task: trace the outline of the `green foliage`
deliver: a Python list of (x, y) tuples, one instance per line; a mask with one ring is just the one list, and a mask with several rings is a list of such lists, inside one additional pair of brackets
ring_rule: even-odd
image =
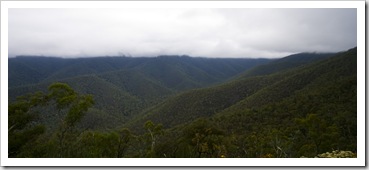
[(151, 120), (162, 123), (166, 128), (173, 127), (179, 124), (191, 122), (198, 118), (211, 116), (235, 104), (245, 98), (253, 94), (262, 88), (264, 84), (272, 83), (276, 79), (269, 79), (261, 77), (250, 78), (250, 79), (231, 82), (226, 84), (208, 88), (191, 90), (180, 94), (169, 99), (144, 112), (145, 116), (140, 118), (134, 122), (136, 126), (131, 127), (134, 129), (138, 129), (139, 125), (147, 120)]
[(119, 134), (119, 140), (117, 152), (117, 157), (120, 158), (124, 156), (124, 154), (130, 145), (130, 143), (133, 137), (133, 135), (129, 129), (128, 128), (124, 128), (118, 132)]
[[(8, 130), (9, 134), (9, 156), (15, 156), (19, 154), (22, 146), (30, 142), (35, 142), (39, 135), (45, 132), (45, 127), (41, 125), (33, 126), (28, 124), (35, 123), (36, 115), (34, 112), (37, 108), (41, 109), (41, 108), (51, 104), (56, 106), (56, 112), (61, 112), (66, 109), (66, 115), (61, 120), (59, 130), (55, 132), (59, 143), (59, 156), (64, 157), (68, 155), (68, 146), (75, 137), (74, 126), (81, 120), (85, 113), (94, 103), (93, 97), (90, 95), (80, 95), (73, 90), (70, 86), (64, 83), (53, 83), (48, 87), (49, 93), (45, 94), (39, 92), (18, 98), (16, 102), (9, 104), (9, 126)], [(23, 150), (27, 151), (29, 150), (25, 149)]]
[[(315, 155), (320, 152), (321, 152), (323, 146), (327, 148), (323, 148), (324, 150), (329, 149), (329, 147), (337, 148), (332, 141), (339, 137), (338, 129), (337, 129), (336, 125), (329, 126), (328, 128), (327, 123), (327, 122), (318, 115), (316, 114), (310, 114), (305, 117), (307, 118), (300, 119), (296, 119), (297, 123), (297, 124), (301, 126), (300, 129), (304, 134), (306, 140), (309, 141), (310, 139), (308, 146), (313, 146), (313, 148), (311, 148), (307, 149), (312, 153), (308, 156)], [(303, 153), (300, 154), (304, 155)]]
[[(356, 48), (333, 56), (326, 55), (311, 59), (307, 54), (301, 63), (294, 57), (272, 61), (269, 66), (281, 66), (260, 72), (251, 72), (244, 77), (210, 87), (185, 91), (175, 94), (180, 90), (200, 87), (216, 79), (238, 72), (242, 67), (234, 63), (222, 64), (213, 60), (197, 62), (185, 57), (180, 59), (163, 56), (149, 62), (134, 61), (126, 62), (127, 66), (137, 69), (121, 71), (113, 69), (113, 62), (102, 67), (112, 67), (111, 71), (103, 74), (79, 76), (65, 81), (72, 83), (73, 87), (63, 83), (57, 83), (50, 86), (48, 94), (40, 93), (33, 94), (20, 98), (9, 106), (9, 155), (16, 157), (111, 157), (131, 157), (216, 158), (222, 157), (239, 158), (340, 157), (355, 157), (357, 138), (357, 103)], [(49, 128), (50, 124), (40, 127), (38, 119), (49, 116), (48, 111), (52, 111), (59, 128)], [(91, 95), (80, 95), (80, 91), (85, 90), (97, 95), (96, 105)], [(92, 69), (93, 62), (84, 65), (93, 72), (104, 68)], [(222, 66), (226, 67), (224, 75), (215, 69)], [(200, 62), (211, 62), (214, 66), (205, 65)], [(99, 123), (111, 124), (109, 129)], [(157, 70), (157, 66), (162, 66), (163, 70)], [(214, 78), (213, 74), (220, 74), (218, 78)], [(198, 80), (204, 78), (206, 83)], [(149, 90), (144, 89), (146, 83)], [(93, 113), (86, 117), (85, 113)], [(342, 153), (337, 150), (347, 150)], [(327, 58), (322, 61), (320, 57)], [(41, 116), (36, 116), (39, 111)], [(171, 72), (175, 68), (181, 68)], [(75, 83), (77, 79), (82, 81)], [(201, 64), (201, 68), (196, 69)]]
[(208, 120), (204, 119), (199, 119), (195, 121), (189, 126), (185, 129), (183, 135), (186, 141), (189, 145), (191, 149), (189, 149), (191, 156), (198, 157), (224, 157), (228, 154), (225, 146), (224, 135), (225, 135), (223, 131), (216, 127), (213, 123)]
[(84, 114), (94, 103), (93, 97), (90, 95), (86, 95), (88, 96), (84, 96), (80, 97), (80, 98), (75, 105), (71, 106), (70, 110), (67, 114), (65, 118), (65, 120), (69, 126), (73, 126), (81, 120), (84, 115)]
[(24, 150), (30, 149), (27, 147), (31, 147), (32, 146), (24, 147), (24, 146), (29, 143), (33, 143), (39, 136), (45, 132), (45, 127), (41, 125), (38, 125), (31, 128), (26, 129), (18, 132), (9, 132), (8, 143), (9, 143), (8, 154), (9, 157), (18, 157), (19, 154)]
[[(199, 117), (213, 117), (217, 127), (226, 131), (226, 134), (233, 134), (225, 138), (229, 143), (225, 145), (228, 152), (227, 157), (289, 157), (314, 156), (321, 152), (329, 151), (333, 148), (356, 151), (356, 68), (356, 52), (351, 50), (345, 53), (341, 53), (328, 59), (286, 72), (260, 77), (250, 78), (237, 82), (237, 81), (216, 87), (191, 91), (177, 96), (161, 104), (149, 111), (144, 119), (152, 119), (163, 123), (167, 127), (173, 127), (191, 126), (186, 122), (192, 122)], [(181, 140), (181, 135), (177, 134), (173, 137), (178, 139), (177, 143), (166, 143), (176, 149), (175, 153), (166, 151), (165, 153), (174, 157), (196, 157), (185, 152), (193, 148)], [(197, 147), (199, 152), (210, 146), (200, 143)], [(239, 95), (248, 90), (252, 92), (247, 95)], [(247, 79), (255, 85), (255, 91), (251, 83), (247, 83)], [(197, 139), (201, 139), (204, 135), (198, 134)], [(238, 86), (231, 86), (234, 82)], [(232, 97), (237, 100), (232, 101)]]
[(151, 143), (150, 148), (147, 155), (150, 157), (155, 157), (155, 146), (159, 136), (163, 135), (163, 131), (162, 128), (163, 128), (162, 124), (158, 124), (156, 125), (150, 120), (149, 120), (145, 123), (144, 127), (147, 132), (145, 135), (147, 139), (145, 139), (149, 142), (147, 143)]
[[(70, 59), (25, 56), (27, 57), (18, 57), (9, 59), (9, 100), (14, 101), (17, 96), (35, 92), (36, 90), (45, 91), (51, 82), (62, 82), (68, 84), (78, 93), (91, 94), (95, 97), (94, 113), (98, 112), (103, 115), (103, 119), (99, 119), (99, 127), (107, 128), (111, 129), (126, 123), (133, 119), (143, 111), (163, 101), (168, 97), (183, 91), (196, 88), (203, 87), (222, 82), (256, 65), (269, 62), (267, 59), (217, 59), (193, 58), (186, 56), (162, 56), (154, 58), (109, 57), (105, 57)], [(68, 101), (72, 101), (77, 96), (68, 95), (68, 97), (58, 99), (59, 106), (68, 105)], [(52, 122), (60, 118), (54, 118), (44, 114), (42, 120), (45, 125)], [(82, 125), (91, 124), (94, 122), (86, 122)], [(64, 89), (66, 93), (68, 93), (68, 89)], [(141, 124), (147, 120), (139, 123), (141, 129)]]
[(55, 83), (51, 85), (50, 85), (48, 89), (50, 92), (49, 97), (54, 99), (56, 100), (57, 108), (57, 109), (61, 109), (64, 108), (72, 103), (76, 98), (77, 97), (75, 91), (65, 83)]
[(17, 101), (9, 104), (8, 109), (8, 141), (9, 145), (8, 156), (11, 157), (15, 157), (24, 149), (28, 149), (23, 147), (28, 143), (33, 143), (39, 136), (45, 132), (45, 127), (41, 125), (36, 124), (36, 122), (38, 115), (35, 109), (38, 105), (43, 105), (45, 101), (42, 93), (38, 92), (33, 95), (30, 94), (26, 96), (19, 97)]
[(55, 83), (49, 86), (49, 93), (48, 97), (56, 102), (56, 107), (59, 112), (64, 109), (67, 109), (67, 112), (65, 116), (62, 120), (58, 130), (56, 134), (58, 139), (60, 157), (69, 157), (70, 153), (69, 152), (72, 139), (73, 141), (77, 136), (73, 133), (76, 133), (74, 128), (77, 123), (80, 122), (85, 113), (94, 103), (93, 97), (90, 95), (78, 95), (71, 87), (64, 83)]
[(77, 144), (74, 148), (75, 152), (73, 157), (84, 157), (91, 158), (95, 157), (104, 158), (112, 158), (117, 157), (118, 146), (119, 140), (119, 136), (118, 134), (113, 132), (111, 133), (106, 133), (94, 132), (88, 131), (90, 132), (84, 132), (79, 138), (79, 140)]

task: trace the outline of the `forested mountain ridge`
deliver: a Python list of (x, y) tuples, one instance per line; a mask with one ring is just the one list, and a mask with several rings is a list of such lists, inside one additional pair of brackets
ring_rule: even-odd
[(278, 59), (270, 62), (271, 63), (262, 64), (253, 68), (242, 73), (238, 76), (235, 77), (235, 79), (240, 78), (244, 78), (261, 75), (266, 75), (271, 74), (277, 72), (286, 71), (293, 68), (306, 65), (307, 64), (320, 60), (328, 58), (336, 54), (337, 53), (297, 53), (299, 54), (295, 54)]
[[(61, 79), (73, 77), (81, 75), (98, 74), (122, 70), (133, 70), (140, 71), (153, 78), (161, 80), (169, 86), (174, 86), (177, 84), (172, 84), (165, 79), (175, 78), (186, 80), (192, 80), (199, 81), (203, 83), (207, 83), (221, 79), (226, 79), (250, 68), (257, 65), (269, 62), (269, 59), (221, 59), (199, 58), (184, 56), (169, 56), (147, 57), (106, 57), (84, 58), (79, 58), (69, 59), (50, 57), (24, 56), (12, 58), (8, 58), (9, 80), (9, 87), (15, 87), (25, 85), (56, 81)], [(169, 73), (174, 71), (176, 75), (169, 75)], [(179, 76), (177, 77), (169, 77), (171, 76)]]
[[(249, 149), (248, 157), (261, 157), (273, 152), (273, 156), (297, 157), (302, 156), (313, 157), (319, 153), (329, 152), (333, 149), (356, 151), (357, 131), (357, 98), (357, 74), (356, 68), (357, 60), (356, 47), (344, 53), (341, 53), (331, 58), (306, 68), (304, 72), (298, 73), (300, 78), (295, 77), (291, 77), (290, 86), (285, 82), (280, 84), (276, 84), (274, 89), (270, 88), (255, 94), (231, 107), (217, 114), (214, 118), (221, 128), (227, 131), (228, 134), (239, 134), (237, 142), (250, 140), (243, 147), (243, 149)], [(297, 89), (290, 88), (294, 85), (304, 81), (307, 82), (305, 86)], [(272, 93), (278, 91), (278, 87), (284, 87), (287, 91), (281, 91), (290, 95), (280, 95), (280, 93)], [(251, 146), (252, 141), (256, 142), (257, 146)]]
[(169, 143), (169, 138), (163, 139), (163, 144), (159, 149), (163, 154), (175, 157), (192, 157), (194, 153), (178, 150), (182, 145), (191, 146), (192, 142), (188, 138), (198, 139), (209, 147), (205, 155), (198, 150), (198, 156), (208, 157), (217, 151), (230, 157), (297, 157), (304, 156), (313, 157), (320, 153), (327, 152), (336, 149), (356, 151), (356, 60), (356, 47), (346, 52), (338, 53), (330, 58), (316, 62), (284, 72), (279, 72), (269, 75), (252, 77), (214, 87), (190, 91), (169, 99), (148, 111), (146, 116), (142, 116), (140, 120), (135, 120), (136, 125), (129, 125), (133, 129), (140, 129), (138, 125), (148, 120), (163, 124), (167, 129), (171, 139), (178, 139)]
[[(59, 111), (55, 118), (45, 118), (50, 114), (40, 113), (39, 120), (32, 124), (44, 123), (45, 128), (37, 127), (24, 131), (15, 131), (12, 140), (23, 133), (29, 135), (34, 134), (35, 138), (24, 139), (28, 144), (21, 143), (20, 139), (13, 145), (12, 156), (17, 157), (258, 157), (312, 157), (334, 150), (343, 150), (356, 152), (356, 114), (357, 81), (356, 68), (357, 56), (356, 47), (347, 51), (333, 54), (299, 54), (271, 61), (242, 72), (237, 72), (238, 64), (216, 64), (215, 60), (209, 65), (194, 62), (188, 57), (171, 58), (167, 61), (168, 55), (141, 65), (139, 61), (130, 63), (135, 69), (125, 69), (113, 70), (97, 74), (92, 72), (71, 77), (60, 79), (64, 84), (52, 84), (56, 87), (69, 89), (67, 84), (77, 91), (60, 101), (47, 81), (31, 85), (20, 86), (9, 89), (9, 94), (23, 93), (41, 90), (49, 94), (44, 97), (39, 93), (30, 96), (30, 105), (52, 101), (43, 111), (43, 104), (34, 106), (43, 112), (55, 114), (52, 108), (55, 104), (63, 106), (70, 100), (82, 101), (90, 99), (83, 94), (92, 94), (95, 100), (83, 117), (79, 117), (79, 123), (66, 132), (67, 138), (60, 138), (60, 128), (66, 128), (59, 120), (63, 118)], [(19, 103), (11, 104), (12, 109), (27, 104), (25, 97)], [(52, 129), (48, 128), (47, 120), (52, 120), (56, 127)], [(151, 64), (155, 63), (165, 69), (159, 70)], [(163, 75), (171, 77), (181, 76), (180, 80), (160, 76)], [(220, 67), (225, 67), (228, 73), (219, 72)], [(50, 77), (55, 77), (62, 72), (53, 72)], [(305, 56), (301, 61), (297, 59), (299, 55)], [(184, 59), (192, 61), (181, 62), (175, 61)], [(230, 73), (237, 77), (227, 77)], [(170, 73), (159, 73), (168, 71), (174, 70)], [(202, 59), (204, 63), (210, 60)]]
[[(328, 58), (334, 54), (310, 54), (302, 53), (300, 54), (292, 55), (263, 65), (257, 66), (247, 71), (233, 81), (221, 85), (203, 89), (195, 89), (176, 96), (167, 100), (161, 104), (147, 112), (146, 119), (162, 123), (164, 126), (171, 127), (181, 123), (190, 122), (199, 117), (208, 117), (225, 109), (235, 107), (234, 105), (241, 105), (241, 103), (247, 103), (247, 108), (255, 107), (259, 105), (276, 101), (293, 94), (295, 91), (300, 89), (307, 85), (314, 79), (320, 76), (316, 74), (312, 75), (310, 70), (321, 73), (319, 69), (326, 69), (330, 67), (321, 66), (320, 61)], [(261, 73), (265, 68), (277, 68), (276, 70), (270, 69), (267, 72)], [(297, 60), (298, 56), (302, 57), (301, 61)], [(146, 120), (141, 120), (141, 124)], [(331, 70), (332, 73), (337, 70)], [(256, 74), (255, 77), (251, 75)], [(284, 67), (279, 67), (283, 65)]]
[(90, 94), (94, 95), (97, 101), (94, 106), (96, 111), (115, 118), (103, 124), (111, 128), (126, 122), (139, 112), (148, 107), (154, 105), (168, 97), (182, 91), (207, 86), (225, 81), (233, 76), (254, 66), (271, 61), (267, 59), (222, 59), (196, 58), (185, 56), (160, 56), (152, 58), (144, 57), (135, 58), (131, 57), (106, 57), (69, 59), (46, 57), (40, 57), (24, 56), (9, 59), (9, 100), (14, 101), (16, 97), (37, 91), (46, 91), (47, 87), (53, 82), (63, 82), (68, 84), (74, 89), (83, 94)]
[(245, 104), (243, 107), (254, 108), (262, 105), (268, 103), (274, 102), (294, 94), (295, 92), (303, 89), (307, 86), (314, 86), (317, 88), (321, 88), (318, 86), (324, 86), (324, 82), (325, 83), (339, 79), (349, 76), (356, 75), (356, 48), (350, 50), (345, 53), (339, 53), (335, 55), (335, 57), (316, 63), (308, 65), (302, 68), (296, 68), (287, 72), (280, 74), (281, 73), (274, 74), (284, 77), (275, 84), (270, 85), (263, 90), (252, 96), (247, 101), (242, 102)]

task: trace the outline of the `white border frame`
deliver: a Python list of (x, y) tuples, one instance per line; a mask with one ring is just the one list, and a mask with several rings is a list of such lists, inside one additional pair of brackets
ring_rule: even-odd
[[(365, 166), (365, 119), (365, 54), (365, 1), (89, 1), (1, 1), (1, 103), (1, 166)], [(327, 159), (297, 158), (289, 158), (285, 159), (277, 158), (272, 159), (262, 158), (207, 158), (203, 159), (189, 158), (164, 158), (166, 159), (152, 158), (72, 158), (8, 158), (8, 148), (7, 135), (8, 119), (7, 115), (8, 111), (8, 64), (8, 9), (11, 8), (123, 8), (127, 8), (357, 8), (357, 57), (357, 73), (358, 77), (357, 86), (357, 135), (357, 158), (349, 158), (341, 159), (337, 158)]]

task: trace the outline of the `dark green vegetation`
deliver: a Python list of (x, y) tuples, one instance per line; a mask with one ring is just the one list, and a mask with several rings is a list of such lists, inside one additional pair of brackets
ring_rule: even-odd
[[(210, 59), (183, 57), (161, 57), (153, 59), (145, 58), (113, 58), (75, 59), (70, 63), (65, 59), (48, 58), (44, 62), (56, 65), (52, 67), (40, 61), (40, 68), (34, 68), (42, 58), (23, 58), (9, 59), (9, 96), (14, 102), (9, 105), (9, 157), (194, 157), (314, 157), (322, 153), (338, 150), (344, 150), (356, 153), (356, 102), (357, 91), (356, 56), (356, 48), (348, 51), (334, 54), (316, 54), (302, 53), (275, 60)], [(15, 97), (26, 93), (32, 94), (15, 100)], [(11, 63), (21, 65), (25, 68), (13, 68)], [(56, 81), (63, 82), (51, 84)]]
[[(87, 94), (92, 94), (95, 98), (96, 102), (88, 119), (93, 120), (95, 128), (99, 129), (104, 128), (114, 128), (125, 123), (143, 110), (157, 104), (165, 99), (178, 93), (187, 90), (211, 85), (223, 82), (232, 77), (254, 66), (266, 63), (270, 61), (266, 59), (219, 59), (193, 58), (186, 56), (161, 56), (154, 58), (107, 57), (69, 59), (25, 56), (9, 59), (9, 100), (14, 101), (16, 97), (37, 91), (45, 91), (50, 84), (54, 82), (61, 82), (66, 83), (80, 93)], [(48, 119), (45, 123), (51, 123)]]

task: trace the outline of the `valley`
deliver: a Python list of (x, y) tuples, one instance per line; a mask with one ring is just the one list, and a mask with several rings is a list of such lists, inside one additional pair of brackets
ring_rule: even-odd
[[(356, 47), (346, 51), (337, 53), (300, 53), (277, 59), (219, 58), (202, 58), (185, 56), (131, 57), (104, 57), (65, 59), (52, 57), (24, 56), (9, 59), (9, 123), (9, 157), (93, 157), (104, 158), (127, 157), (216, 158), (220, 157), (237, 158), (282, 158), (315, 157), (322, 153), (334, 150), (351, 151), (355, 158), (357, 138), (356, 110), (357, 96), (357, 58)], [(28, 136), (23, 139), (18, 136)]]

